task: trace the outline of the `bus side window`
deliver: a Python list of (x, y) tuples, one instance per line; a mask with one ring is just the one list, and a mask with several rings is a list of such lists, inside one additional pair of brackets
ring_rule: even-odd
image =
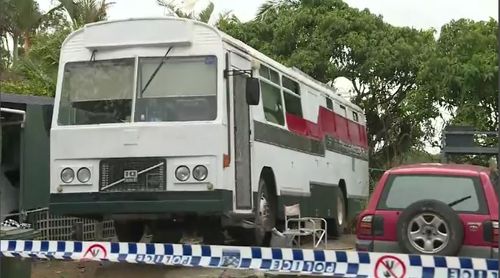
[(261, 92), (263, 103), (264, 112), (266, 120), (275, 124), (284, 125), (283, 104), (282, 106), (281, 92), (280, 88), (277, 87), (266, 81), (261, 80)]
[(359, 122), (359, 118), (357, 113), (353, 111), (352, 113), (353, 117), (353, 119), (355, 122)]
[(285, 105), (286, 112), (302, 118), (302, 112), (300, 94), (300, 88), (298, 83), (290, 79), (285, 76), (282, 76), (282, 81)]
[(330, 98), (326, 97), (326, 104), (328, 109), (332, 111), (333, 111), (333, 102)]

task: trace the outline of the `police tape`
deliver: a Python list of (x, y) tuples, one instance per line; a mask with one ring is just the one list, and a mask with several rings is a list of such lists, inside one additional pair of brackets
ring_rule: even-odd
[(423, 277), (464, 277), (499, 278), (499, 261), (490, 259), (391, 254), (371, 253), (348, 251), (300, 249), (224, 246), (187, 245), (173, 244), (138, 243), (98, 242), (54, 241), (0, 240), (0, 252), (1, 256), (43, 259), (103, 261), (127, 263), (196, 267), (244, 269), (302, 274), (315, 274), (342, 277), (374, 277), (378, 278)]

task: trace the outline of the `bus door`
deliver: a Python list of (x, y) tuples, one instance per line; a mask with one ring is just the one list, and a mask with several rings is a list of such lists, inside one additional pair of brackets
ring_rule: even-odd
[(238, 70), (246, 70), (251, 68), (251, 63), (246, 59), (232, 52), (229, 56), (230, 60), (231, 69), (234, 73), (232, 77), (233, 83), (233, 98), (234, 116), (233, 120), (234, 126), (234, 141), (235, 175), (236, 179), (235, 184), (235, 197), (237, 210), (247, 210), (252, 209), (251, 164), (250, 147), (250, 115), (249, 107), (246, 101), (245, 91), (247, 74), (239, 73)]

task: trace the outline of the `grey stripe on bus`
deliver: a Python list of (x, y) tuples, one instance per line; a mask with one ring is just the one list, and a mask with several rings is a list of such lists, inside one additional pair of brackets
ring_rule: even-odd
[(289, 149), (318, 156), (325, 156), (325, 149), (330, 151), (349, 156), (354, 157), (358, 159), (368, 161), (368, 152), (361, 148), (345, 144), (330, 136), (326, 136), (325, 140), (323, 141), (307, 138), (293, 133), (285, 129), (257, 121), (254, 121), (254, 137), (255, 141), (270, 144)]

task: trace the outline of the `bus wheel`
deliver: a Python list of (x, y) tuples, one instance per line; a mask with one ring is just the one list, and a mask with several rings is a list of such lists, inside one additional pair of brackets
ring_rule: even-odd
[(122, 220), (114, 220), (114, 226), (117, 238), (121, 242), (138, 242), (142, 239), (144, 231), (144, 222), (136, 220), (130, 220), (126, 221)]
[(328, 224), (327, 231), (329, 236), (336, 238), (340, 237), (343, 234), (346, 227), (347, 219), (346, 203), (346, 199), (342, 190), (338, 189), (336, 190), (335, 205), (335, 212), (334, 219), (330, 219), (327, 223)]
[(273, 198), (273, 193), (271, 193), (265, 179), (261, 176), (259, 183), (259, 188), (256, 211), (255, 224), (255, 244), (258, 246), (267, 246), (270, 244), (271, 234), (271, 229), (275, 226), (276, 220), (276, 207), (275, 198)]

